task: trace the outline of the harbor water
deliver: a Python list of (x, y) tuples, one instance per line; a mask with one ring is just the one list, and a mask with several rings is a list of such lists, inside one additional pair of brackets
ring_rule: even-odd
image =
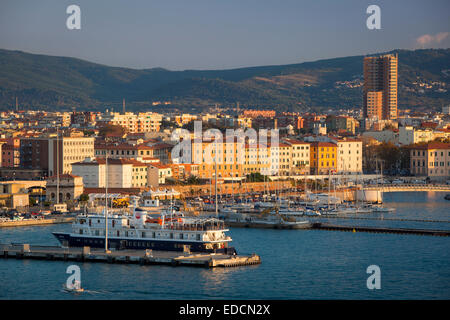
[[(310, 230), (286, 230), (234, 228), (229, 231), (238, 253), (256, 253), (261, 256), (262, 264), (253, 266), (208, 269), (187, 267), (151, 266), (52, 261), (0, 259), (0, 299), (450, 299), (450, 238), (445, 237)], [(450, 229), (450, 201), (443, 200), (445, 193), (432, 192), (385, 193), (385, 205), (397, 209), (394, 213), (361, 214), (356, 217), (374, 218), (373, 220), (319, 219), (337, 224), (346, 224), (409, 228)], [(59, 245), (50, 232), (71, 230), (69, 224), (11, 228), (0, 229), (0, 243), (24, 243), (50, 245)], [(77, 264), (81, 270), (81, 283), (86, 292), (79, 294), (68, 293), (61, 289), (69, 276), (66, 272), (67, 266)], [(378, 265), (381, 271), (381, 288), (372, 290), (367, 289), (367, 268), (371, 265)], [(392, 221), (387, 218), (441, 221), (440, 222)]]

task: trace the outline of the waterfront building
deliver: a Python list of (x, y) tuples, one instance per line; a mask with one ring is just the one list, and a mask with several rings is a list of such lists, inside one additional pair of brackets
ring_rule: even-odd
[(362, 161), (363, 156), (362, 149), (362, 140), (357, 139), (345, 138), (341, 138), (336, 141), (337, 145), (337, 172), (348, 173), (362, 173)]
[(108, 158), (108, 167), (106, 171), (106, 159), (104, 158), (90, 159), (88, 158), (81, 162), (73, 163), (73, 173), (82, 177), (86, 188), (105, 188), (106, 182), (106, 172), (108, 172), (108, 188), (119, 188), (123, 189), (128, 188), (144, 188), (148, 186), (148, 176), (147, 172), (150, 165), (133, 159), (128, 159)]
[(450, 177), (450, 143), (432, 142), (425, 144), (418, 144), (410, 147), (410, 173), (417, 176), (424, 176), (428, 177), (432, 180), (448, 180)]
[(2, 182), (0, 185), (0, 207), (14, 208), (12, 209), (19, 208), (23, 208), (29, 205), (29, 195), (27, 189), (27, 185), (22, 183), (10, 182), (6, 183)]
[[(83, 181), (82, 177), (70, 174), (62, 174), (58, 176), (56, 175), (48, 177), (46, 187), (46, 201), (57, 202), (59, 199), (59, 204), (67, 201), (72, 201), (78, 199), (84, 190)], [(59, 190), (59, 198), (58, 200), (57, 193), (58, 188)], [(59, 187), (58, 184), (58, 178), (59, 180)]]

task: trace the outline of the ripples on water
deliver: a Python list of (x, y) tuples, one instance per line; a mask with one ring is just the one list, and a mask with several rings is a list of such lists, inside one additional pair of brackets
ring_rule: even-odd
[[(68, 265), (74, 263), (30, 260), (0, 259), (0, 299), (450, 299), (450, 239), (446, 237), (320, 231), (243, 229), (235, 228), (230, 232), (239, 253), (258, 253), (262, 259), (262, 265), (245, 267), (209, 269), (182, 267), (101, 264), (93, 263), (78, 263), (81, 269), (81, 281), (86, 292), (79, 294), (68, 293), (61, 290), (68, 276), (65, 272)], [(450, 220), (450, 202), (444, 201), (442, 193), (391, 193), (385, 195), (386, 205), (397, 208), (394, 214), (383, 214), (386, 217), (439, 220)], [(70, 225), (54, 225), (50, 226), (0, 229), (0, 241), (4, 243), (17, 242), (57, 245), (57, 241), (51, 236), (52, 231), (70, 230)], [(385, 221), (358, 221), (359, 224), (407, 227), (424, 227), (450, 229), (449, 224), (443, 223), (438, 224)], [(368, 290), (366, 286), (366, 268), (373, 263), (381, 267), (381, 290)], [(338, 223), (356, 223), (355, 221), (339, 220)]]

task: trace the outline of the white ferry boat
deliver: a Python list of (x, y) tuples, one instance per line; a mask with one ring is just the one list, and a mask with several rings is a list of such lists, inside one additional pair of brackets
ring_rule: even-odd
[[(145, 211), (136, 210), (136, 205), (132, 215), (116, 213), (112, 215), (107, 215), (108, 227), (108, 248), (117, 250), (124, 249), (147, 249), (171, 251), (183, 251), (187, 248), (193, 252), (208, 252), (213, 253), (236, 254), (235, 248), (228, 246), (232, 239), (224, 233), (228, 232), (223, 221), (213, 218), (189, 218), (175, 212), (169, 214), (162, 212), (158, 214), (149, 214)], [(71, 233), (53, 232), (54, 236), (65, 246), (81, 247), (85, 246), (105, 248), (105, 214), (82, 214), (77, 216), (73, 224)]]

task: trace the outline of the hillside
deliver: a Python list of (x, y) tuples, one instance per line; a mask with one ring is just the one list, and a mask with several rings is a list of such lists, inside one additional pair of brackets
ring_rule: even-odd
[[(127, 109), (149, 109), (153, 101), (172, 101), (172, 107), (204, 106), (214, 104), (234, 105), (239, 100), (241, 107), (252, 106), (275, 108), (279, 110), (306, 110), (310, 108), (348, 108), (361, 107), (362, 64), (363, 56), (354, 56), (288, 65), (255, 67), (225, 70), (195, 71), (197, 70), (171, 71), (159, 68), (138, 70), (105, 66), (73, 58), (39, 55), (0, 49), (0, 109), (4, 110), (13, 108), (17, 95), (21, 108), (69, 109), (73, 107), (80, 109), (95, 109), (104, 110), (106, 105), (120, 111), (123, 97), (127, 100)], [(395, 50), (399, 55), (399, 107), (417, 110), (437, 109), (450, 102), (450, 49), (428, 49), (415, 51)]]

